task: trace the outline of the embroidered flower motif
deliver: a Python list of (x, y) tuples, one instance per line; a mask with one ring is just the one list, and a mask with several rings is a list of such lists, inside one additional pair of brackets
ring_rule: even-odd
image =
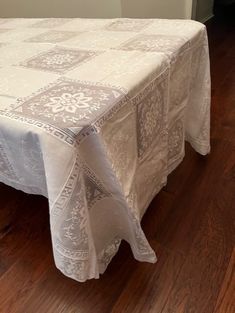
[(64, 93), (59, 97), (51, 97), (49, 103), (45, 104), (45, 106), (51, 108), (53, 113), (56, 113), (64, 111), (71, 113), (75, 113), (77, 109), (85, 109), (89, 108), (89, 103), (92, 99), (92, 97), (89, 97), (85, 96), (83, 92), (79, 92), (81, 93), (72, 94), (68, 93)]
[(152, 134), (157, 124), (157, 119), (156, 119), (154, 114), (152, 113), (155, 113), (151, 111), (153, 111), (153, 109), (152, 107), (150, 112), (146, 112), (145, 118), (146, 118), (145, 124), (144, 125), (145, 131), (147, 136)]
[(124, 50), (138, 50), (142, 51), (159, 52), (175, 52), (176, 50), (183, 49), (185, 45), (185, 43), (184, 39), (175, 36), (159, 35), (151, 35), (145, 34), (147, 35), (139, 35), (122, 44), (119, 48), (119, 49)]
[(153, 21), (143, 20), (135, 20), (131, 19), (129, 20), (125, 19), (127, 20), (118, 20), (114, 22), (113, 22), (105, 27), (107, 30), (116, 31), (133, 31), (137, 32), (140, 31), (150, 24)]
[(88, 121), (95, 118), (107, 108), (112, 106), (119, 101), (117, 100), (125, 101), (122, 91), (105, 85), (95, 83), (95, 84), (72, 80), (64, 78), (51, 86), (47, 86), (31, 97), (22, 101), (22, 110), (25, 116), (36, 117), (43, 121), (49, 121), (50, 124), (67, 127), (73, 127), (80, 128), (87, 124)]
[(51, 31), (50, 31), (37, 35), (26, 40), (24, 41), (29, 42), (47, 42), (52, 43), (61, 42), (69, 39), (77, 35), (77, 33), (76, 32), (64, 31), (57, 31), (53, 30)]
[(59, 18), (48, 18), (43, 20), (42, 20), (31, 25), (31, 27), (40, 28), (51, 28), (59, 26), (64, 24), (70, 20), (71, 19)]
[(169, 131), (169, 149), (168, 160), (169, 164), (176, 158), (181, 154), (184, 141), (184, 126), (182, 120), (179, 120), (175, 122), (175, 123)]
[[(163, 129), (163, 123), (165, 111), (164, 110), (166, 102), (165, 103), (166, 96), (165, 98), (167, 80), (165, 79), (159, 82), (157, 79), (151, 83), (145, 93), (141, 94), (136, 98), (137, 103), (137, 116), (138, 120), (137, 129), (138, 153), (139, 158), (143, 157), (154, 141), (158, 140), (159, 137)], [(135, 102), (135, 98), (133, 101)]]
[(39, 54), (19, 64), (24, 67), (36, 69), (58, 73), (64, 73), (74, 68), (96, 56), (98, 53), (94, 51), (81, 50), (58, 47), (56, 47), (50, 50)]
[(63, 65), (65, 63), (72, 63), (74, 59), (76, 57), (68, 53), (65, 54), (56, 54), (52, 56), (49, 56), (47, 57), (43, 60), (45, 64), (50, 65)]

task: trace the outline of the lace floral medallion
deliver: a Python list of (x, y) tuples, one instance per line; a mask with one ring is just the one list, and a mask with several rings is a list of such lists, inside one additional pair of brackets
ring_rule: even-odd
[(118, 49), (125, 50), (136, 50), (152, 52), (171, 52), (180, 48), (184, 46), (185, 42), (182, 38), (174, 36), (158, 35), (148, 35), (140, 34), (121, 45)]
[(158, 137), (161, 133), (164, 122), (164, 111), (166, 110), (167, 100), (166, 96), (167, 88), (167, 80), (165, 79), (161, 81), (156, 80), (151, 83), (148, 87), (134, 98), (133, 101), (134, 105), (137, 105), (137, 133), (138, 155), (141, 159), (145, 153), (150, 147), (152, 144)]
[(12, 158), (12, 153), (6, 153), (7, 150), (8, 152), (9, 146), (8, 142), (4, 139), (4, 134), (0, 129), (0, 174), (7, 178), (11, 180), (18, 180), (18, 176), (15, 169), (13, 165)]
[(168, 139), (169, 137), (168, 144), (169, 144), (168, 161), (168, 162), (170, 166), (175, 160), (181, 156), (183, 147), (184, 147), (184, 126), (182, 118), (180, 119), (178, 119), (169, 130), (169, 134)]
[(64, 18), (55, 18), (57, 19), (52, 18), (48, 18), (35, 22), (37, 23), (32, 24), (31, 27), (40, 28), (52, 28), (57, 27), (63, 25), (69, 21), (70, 21), (70, 19)]
[(118, 20), (114, 22), (113, 22), (105, 27), (106, 30), (117, 31), (133, 31), (137, 32), (140, 31), (150, 24), (151, 22), (147, 20), (139, 20), (128, 19), (124, 20)]
[(31, 68), (41, 70), (54, 72), (60, 74), (62, 74), (74, 68), (80, 64), (87, 61), (99, 53), (92, 51), (87, 51), (71, 49), (68, 49), (60, 47), (56, 47), (56, 48), (38, 55), (20, 64), (22, 66), (27, 68)]
[(62, 127), (84, 126), (93, 119), (97, 118), (97, 113), (100, 114), (106, 109), (112, 107), (124, 95), (121, 91), (112, 87), (99, 84), (95, 84), (78, 81), (74, 81), (67, 79), (59, 79), (55, 85), (46, 87), (46, 88), (34, 96), (30, 97), (26, 100), (20, 100), (23, 102), (17, 108), (17, 112), (22, 111), (23, 114), (32, 118), (36, 118), (53, 123)]
[(53, 30), (37, 35), (26, 40), (26, 42), (33, 42), (44, 43), (42, 42), (49, 43), (53, 43), (62, 42), (78, 35), (78, 33), (77, 32), (65, 31), (56, 31)]

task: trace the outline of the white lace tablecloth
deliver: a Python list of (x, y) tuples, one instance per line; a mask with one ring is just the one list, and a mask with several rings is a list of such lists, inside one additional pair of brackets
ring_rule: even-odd
[(100, 19), (0, 19), (0, 181), (28, 193), (45, 195), (49, 200), (51, 231), (55, 265), (66, 275), (78, 281), (99, 277), (117, 251), (121, 240), (125, 240), (130, 244), (134, 257), (139, 261), (156, 262), (156, 257), (141, 228), (140, 221), (151, 200), (167, 181), (167, 175), (183, 160), (185, 139), (189, 141), (196, 151), (204, 155), (209, 152), (210, 86), (210, 75), (207, 36), (205, 27), (198, 22), (181, 20)]

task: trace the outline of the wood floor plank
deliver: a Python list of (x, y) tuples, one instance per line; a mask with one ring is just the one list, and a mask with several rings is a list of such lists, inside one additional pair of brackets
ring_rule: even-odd
[(235, 309), (235, 250), (234, 248), (228, 267), (222, 286), (217, 302), (217, 304), (214, 313), (234, 313)]
[[(234, 208), (235, 200), (235, 195), (234, 191), (235, 183), (232, 172), (234, 167), (234, 154), (229, 153), (234, 149), (230, 142), (224, 141), (217, 144), (217, 153), (214, 149), (213, 157), (201, 186), (199, 184), (200, 195), (196, 193), (190, 195), (191, 200), (197, 199), (197, 202), (188, 203), (190, 214), (184, 216), (190, 224), (191, 230), (182, 223), (178, 223), (178, 227), (174, 229), (172, 234), (165, 243), (173, 250), (180, 246), (182, 252), (187, 253), (187, 259), (183, 266), (176, 282), (162, 312), (172, 313), (191, 312), (209, 313), (213, 311), (219, 291), (229, 260), (234, 244), (234, 230), (235, 212)], [(188, 240), (183, 238), (186, 236), (191, 240), (191, 245), (184, 245)], [(219, 160), (219, 154), (221, 154), (221, 163), (216, 166), (215, 162)], [(174, 216), (180, 215), (177, 208), (177, 212)], [(172, 226), (168, 223), (169, 230)], [(158, 239), (161, 236), (156, 235)], [(228, 155), (232, 156), (229, 159)]]
[(0, 243), (0, 284), (1, 282), (1, 276), (21, 257), (25, 250), (27, 250), (28, 246), (38, 238), (42, 232), (47, 230), (47, 237), (50, 236), (49, 230), (48, 215), (48, 207), (46, 198), (32, 196), (17, 192), (13, 189), (9, 187), (5, 186), (4, 188), (1, 185), (0, 188), (4, 189), (4, 197), (9, 194), (9, 200), (6, 202), (4, 199), (4, 205), (9, 205), (8, 210), (10, 210), (12, 206), (12, 201), (16, 205), (14, 218), (7, 234), (1, 238)]
[(161, 312), (163, 308), (168, 296), (174, 285), (183, 263), (184, 263), (184, 258), (181, 254), (172, 252), (151, 241), (151, 245), (158, 251), (158, 260), (157, 264), (137, 264), (136, 269), (121, 295), (112, 309), (111, 313), (147, 313)]
[(52, 261), (46, 250), (41, 249), (42, 245), (38, 246), (34, 241), (34, 246), (22, 255), (20, 259), (2, 276), (0, 282), (1, 286), (0, 311), (5, 312), (17, 313), (20, 307), (24, 304), (31, 294), (32, 290), (36, 285), (38, 281), (45, 271), (48, 265)]
[(190, 312), (211, 313), (215, 304), (224, 275), (229, 262), (229, 257), (231, 253), (232, 243), (228, 244), (230, 233), (228, 233), (223, 222), (223, 213), (220, 208), (216, 207), (216, 203), (207, 204), (210, 208), (201, 224), (197, 235), (192, 245), (186, 260), (181, 269), (180, 273), (163, 310), (162, 313), (173, 313)]
[(119, 296), (125, 286), (125, 285), (135, 268), (137, 262), (133, 258), (130, 252), (127, 244), (123, 244), (117, 256), (115, 257), (105, 273), (101, 276), (99, 280), (91, 280), (84, 283), (79, 283), (66, 277), (55, 268), (55, 267), (52, 261), (46, 273), (42, 276), (40, 281), (35, 287), (31, 296), (19, 312), (20, 313), (42, 312), (53, 313), (73, 313), (80, 312), (93, 313), (95, 312), (110, 313), (113, 304)]

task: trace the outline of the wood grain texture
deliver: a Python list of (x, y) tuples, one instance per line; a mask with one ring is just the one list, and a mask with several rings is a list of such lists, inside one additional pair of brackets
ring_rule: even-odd
[(214, 313), (234, 313), (235, 307), (235, 250), (234, 248), (226, 273), (222, 286), (217, 302), (217, 304)]
[(128, 245), (123, 242), (118, 253), (99, 280), (92, 280), (85, 283), (79, 283), (63, 276), (55, 267), (52, 253), (47, 200), (43, 197), (28, 195), (0, 184), (0, 208), (17, 212), (10, 226), (0, 235), (0, 313), (179, 313), (235, 313), (235, 279), (234, 275), (235, 259), (235, 86), (235, 44), (234, 37), (235, 25), (230, 20), (215, 20), (209, 21), (208, 28), (211, 58), (212, 86), (212, 126), (211, 133), (212, 153), (206, 157), (201, 157), (187, 145), (185, 159), (169, 177), (167, 186), (155, 197), (143, 219), (142, 225), (147, 237), (158, 256), (157, 264), (140, 263), (134, 260)]

